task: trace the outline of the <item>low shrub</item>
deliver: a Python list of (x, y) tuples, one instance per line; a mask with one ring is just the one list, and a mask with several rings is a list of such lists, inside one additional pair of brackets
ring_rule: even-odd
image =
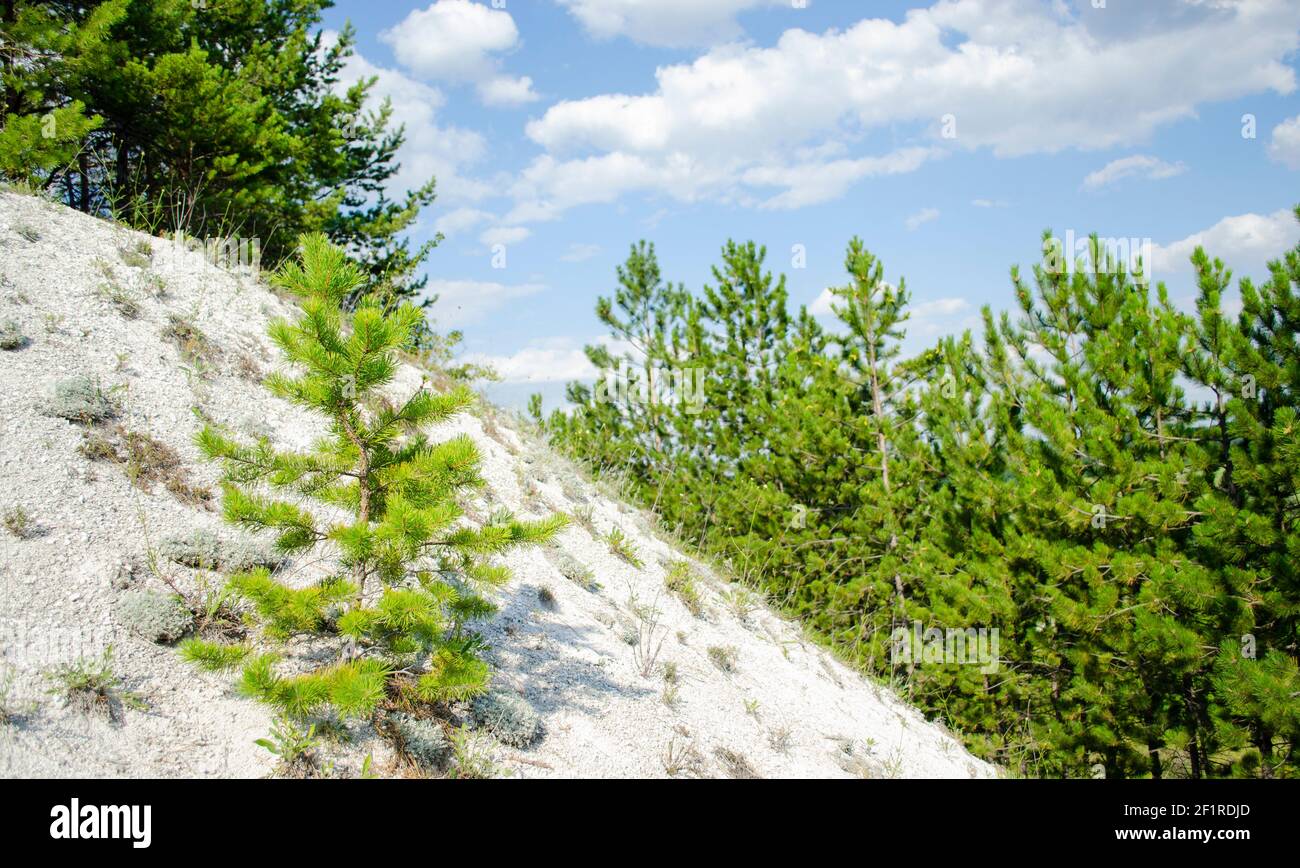
[(84, 376), (80, 376), (59, 382), (56, 386), (53, 398), (45, 405), (45, 412), (50, 415), (70, 421), (83, 424), (89, 424), (101, 422), (111, 418), (117, 414), (117, 406), (96, 380)]
[(261, 567), (274, 570), (282, 564), (283, 557), (272, 548), (244, 539), (228, 539), (206, 530), (199, 529), (184, 537), (166, 539), (159, 546), (158, 553), (163, 558), (190, 568), (233, 573), (242, 572)]
[(29, 342), (16, 320), (6, 320), (0, 327), (0, 350), (12, 351), (24, 348)]
[(387, 718), (399, 740), (399, 748), (414, 761), (427, 769), (438, 770), (444, 768), (452, 751), (452, 746), (443, 729), (436, 721), (417, 717), (403, 712), (392, 713)]
[(117, 605), (117, 614), (122, 624), (133, 632), (154, 643), (169, 643), (178, 640), (194, 626), (193, 613), (173, 594), (166, 594), (137, 588), (123, 594)]
[(471, 708), (472, 717), (477, 725), (487, 731), (504, 744), (515, 747), (525, 747), (537, 741), (543, 734), (543, 726), (539, 716), (527, 701), (517, 694), (494, 690), (474, 698)]

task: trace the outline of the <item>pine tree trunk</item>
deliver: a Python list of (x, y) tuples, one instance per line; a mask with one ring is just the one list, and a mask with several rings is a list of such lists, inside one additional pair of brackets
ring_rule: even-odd
[[(8, 114), (18, 114), (21, 104), (21, 90), (16, 87), (6, 87), (4, 97), (4, 111)], [(15, 0), (4, 0), (4, 11), (3, 20), (6, 25), (11, 25), (15, 23), (17, 17)], [(12, 80), (12, 71), (17, 62), (12, 54), (5, 52), (3, 56), (4, 60), (4, 81)]]
[(80, 196), (80, 204), (79, 208), (82, 212), (89, 213), (90, 209), (90, 199), (87, 161), (83, 151), (78, 157)]
[[(372, 491), (369, 476), (371, 465), (370, 456), (366, 447), (346, 413), (341, 413), (338, 417), (348, 439), (357, 448), (360, 457), (357, 470), (359, 494), (358, 520), (368, 527), (370, 518)], [(366, 563), (362, 562), (354, 566), (354, 577), (357, 587), (356, 605), (359, 609), (363, 604), (368, 571)]]
[(1190, 676), (1184, 676), (1185, 706), (1189, 721), (1191, 777), (1198, 780), (1203, 777), (1202, 761), (1199, 726), (1199, 716), (1196, 699)]

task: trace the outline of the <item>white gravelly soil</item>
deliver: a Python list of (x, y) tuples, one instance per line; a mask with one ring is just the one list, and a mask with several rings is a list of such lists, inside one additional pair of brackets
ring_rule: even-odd
[[(30, 343), (0, 356), (0, 513), (21, 506), (32, 525), (25, 539), (0, 529), (0, 698), (14, 719), (0, 726), (0, 776), (260, 776), (273, 772), (275, 758), (253, 743), (271, 729), (269, 710), (236, 692), (228, 675), (202, 673), (180, 661), (174, 648), (155, 644), (126, 630), (117, 616), (117, 601), (130, 586), (166, 591), (158, 571), (182, 587), (193, 587), (203, 576), (149, 555), (163, 541), (202, 528), (233, 536), (216, 507), (188, 504), (158, 483), (150, 493), (133, 483), (122, 466), (82, 455), (83, 426), (41, 412), (58, 382), (80, 374), (95, 378), (117, 398), (123, 428), (148, 434), (179, 451), (194, 486), (216, 486), (216, 468), (202, 462), (191, 440), (207, 418), (249, 438), (265, 434), (281, 447), (303, 447), (324, 430), (318, 419), (273, 397), (256, 380), (278, 363), (265, 331), (268, 320), (293, 311), (247, 272), (221, 270), (194, 253), (36, 198), (0, 191), (0, 323), (15, 321)], [(480, 736), (501, 774), (516, 777), (629, 777), (687, 776), (838, 777), (992, 777), (995, 769), (971, 757), (952, 736), (803, 638), (799, 629), (761, 606), (742, 618), (723, 596), (734, 587), (698, 563), (706, 612), (698, 618), (664, 588), (664, 561), (683, 557), (643, 513), (623, 504), (507, 419), (487, 408), (458, 418), (438, 433), (468, 432), (482, 449), (487, 486), (467, 511), (477, 519), (502, 506), (531, 517), (590, 505), (598, 533), (618, 527), (631, 537), (646, 566), (635, 570), (577, 523), (562, 533), (556, 546), (520, 551), (507, 558), (515, 579), (498, 597), (499, 613), (485, 628), (496, 686), (521, 692), (543, 718), (545, 736), (530, 748), (510, 748)], [(123, 709), (117, 722), (70, 707), (50, 689), (50, 668), (100, 653), (111, 644), (116, 674), (148, 707)], [(327, 745), (332, 775), (356, 775), (368, 754), (378, 774), (412, 774), (368, 725), (352, 725), (350, 742)], [(220, 350), (208, 363), (195, 367), (162, 335), (171, 314), (190, 320)], [(658, 663), (646, 678), (635, 661), (636, 609), (648, 604), (660, 611)], [(587, 591), (557, 569), (561, 549), (593, 571), (600, 588)], [(131, 319), (101, 286), (124, 287), (139, 308)], [(735, 671), (725, 673), (709, 658), (709, 647), (735, 649)], [(419, 384), (420, 372), (406, 366), (393, 389), (404, 394)], [(676, 701), (665, 702), (664, 663), (676, 664)], [(288, 576), (311, 576), (324, 567), (316, 562), (290, 564)], [(155, 251), (145, 263), (127, 253), (144, 239)]]

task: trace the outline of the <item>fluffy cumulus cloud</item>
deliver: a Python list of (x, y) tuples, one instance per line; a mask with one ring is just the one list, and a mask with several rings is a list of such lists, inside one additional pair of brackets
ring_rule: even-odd
[(517, 352), (507, 355), (498, 355), (482, 353), (467, 353), (460, 360), (467, 363), (489, 365), (499, 372), (504, 383), (561, 383), (576, 380), (593, 380), (597, 371), (578, 344), (570, 338), (561, 337), (535, 340)]
[(1094, 191), (1110, 186), (1129, 178), (1140, 178), (1148, 180), (1161, 180), (1179, 175), (1186, 171), (1186, 166), (1182, 162), (1170, 163), (1157, 157), (1146, 155), (1134, 155), (1114, 160), (1085, 177), (1082, 185), (1084, 190)]
[[(486, 141), (476, 132), (438, 122), (437, 112), (444, 104), (444, 95), (436, 88), (411, 78), (396, 70), (378, 66), (359, 54), (354, 54), (346, 63), (336, 87), (341, 94), (357, 82), (372, 77), (376, 79), (370, 95), (370, 108), (377, 108), (386, 98), (392, 101), (391, 127), (404, 126), (406, 141), (398, 156), (402, 169), (387, 182), (390, 195), (400, 197), (406, 190), (417, 188), (436, 176), (440, 203), (452, 203), (478, 200), (492, 192), (488, 184), (466, 174), (486, 154)], [(336, 33), (326, 32), (323, 39), (328, 45), (338, 38)]]
[(475, 84), (482, 100), (489, 105), (518, 105), (538, 99), (529, 77), (514, 77), (500, 73), (500, 55), (513, 51), (520, 45), (519, 31), (509, 12), (466, 0), (438, 0), (425, 8), (413, 10), (397, 25), (380, 33), (379, 39), (390, 46), (399, 64), (420, 78)]
[(514, 77), (505, 75), (497, 75), (480, 82), (478, 86), (479, 96), (485, 104), (492, 106), (515, 106), (535, 101), (540, 98), (533, 89), (531, 76)]
[(942, 149), (923, 147), (909, 147), (881, 156), (855, 159), (815, 160), (784, 166), (763, 165), (746, 170), (741, 177), (745, 184), (752, 187), (785, 187), (784, 191), (763, 201), (760, 207), (768, 209), (788, 209), (802, 207), (838, 198), (851, 185), (865, 178), (913, 172), (926, 161), (944, 156)]
[(516, 244), (522, 242), (531, 236), (531, 230), (526, 227), (512, 226), (500, 226), (491, 228), (481, 233), (479, 239), (482, 244), (490, 246)]
[(1268, 149), (1270, 157), (1291, 169), (1300, 170), (1300, 115), (1277, 125), (1272, 131)]
[(597, 38), (626, 37), (645, 44), (674, 47), (706, 45), (738, 36), (742, 32), (735, 19), (739, 13), (757, 8), (782, 6), (791, 10), (795, 5), (789, 0), (557, 0), (581, 23), (588, 33)]
[(458, 328), (481, 320), (494, 311), (514, 300), (538, 294), (546, 289), (544, 285), (532, 283), (511, 285), (488, 281), (436, 279), (427, 284), (427, 292), (439, 298), (432, 307), (433, 317), (439, 328), (448, 329)]
[(1300, 241), (1300, 224), (1291, 210), (1284, 209), (1268, 214), (1247, 214), (1225, 217), (1212, 226), (1166, 245), (1154, 245), (1152, 251), (1152, 272), (1155, 278), (1190, 272), (1190, 257), (1197, 246), (1202, 246), (1211, 257), (1219, 258), (1239, 276), (1262, 275), (1267, 262), (1281, 256)]
[(482, 210), (473, 208), (458, 208), (439, 217), (434, 224), (435, 230), (453, 238), (495, 218), (493, 214)]
[[(1115, 3), (1101, 15), (1069, 4), (1022, 0), (940, 0), (927, 8), (909, 11), (900, 22), (874, 17), (821, 34), (790, 28), (771, 47), (735, 42), (714, 46), (691, 62), (659, 67), (653, 92), (601, 94), (557, 103), (527, 125), (527, 135), (545, 150), (515, 190), (518, 218), (546, 219), (569, 207), (649, 189), (684, 201), (707, 196), (772, 207), (798, 207), (838, 196), (863, 177), (918, 168), (939, 149), (987, 149), (999, 157), (1140, 145), (1162, 126), (1194, 115), (1200, 105), (1266, 91), (1293, 94), (1297, 76), (1285, 60), (1300, 44), (1300, 5), (1290, 0), (1190, 2), (1186, 0), (1151, 0), (1171, 14), (1157, 16)], [(570, 9), (597, 35), (630, 32), (638, 13), (668, 4), (571, 0)], [(893, 148), (849, 154), (846, 142), (870, 142), (876, 130), (912, 138)], [(572, 180), (589, 170), (600, 174), (617, 169), (612, 189), (576, 191)], [(748, 4), (717, 4), (727, 21)]]

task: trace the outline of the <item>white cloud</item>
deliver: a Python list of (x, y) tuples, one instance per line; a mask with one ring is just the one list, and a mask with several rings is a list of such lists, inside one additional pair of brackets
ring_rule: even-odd
[(510, 301), (534, 295), (547, 289), (544, 285), (536, 284), (507, 285), (495, 282), (437, 279), (429, 281), (427, 293), (438, 295), (438, 299), (432, 307), (433, 317), (439, 328), (458, 328), (481, 319)]
[(406, 68), (424, 77), (456, 81), (477, 81), (495, 70), (493, 54), (514, 49), (520, 40), (518, 30), (510, 13), (466, 0), (438, 0), (425, 8), (412, 10), (401, 23), (380, 33), (379, 39), (392, 47), (395, 57)]
[(904, 224), (909, 231), (914, 231), (926, 223), (936, 220), (940, 215), (940, 210), (933, 208), (925, 208), (905, 218)]
[(519, 31), (509, 12), (466, 0), (437, 0), (425, 8), (412, 10), (399, 24), (380, 33), (378, 39), (390, 46), (399, 63), (414, 74), (429, 79), (475, 84), (481, 101), (490, 106), (518, 106), (537, 100), (531, 77), (516, 77), (500, 73), (500, 55), (513, 51), (520, 45)]
[(439, 217), (435, 223), (435, 230), (450, 236), (456, 235), (469, 230), (482, 223), (494, 219), (494, 215), (488, 212), (471, 208), (459, 208)]
[(531, 77), (525, 76), (516, 78), (506, 75), (498, 75), (480, 83), (478, 89), (480, 99), (489, 106), (516, 106), (526, 104), (540, 99), (539, 95), (533, 91)]
[(1291, 209), (1282, 209), (1266, 215), (1251, 213), (1223, 218), (1213, 226), (1166, 245), (1154, 245), (1152, 251), (1152, 274), (1158, 279), (1166, 275), (1191, 271), (1189, 258), (1197, 246), (1203, 246), (1210, 257), (1220, 259), (1239, 276), (1261, 273), (1267, 261), (1280, 257), (1300, 240), (1300, 225)]
[(507, 245), (519, 243), (531, 236), (531, 230), (526, 227), (512, 226), (492, 227), (479, 235), (480, 243), (491, 246), (499, 244)]
[(1000, 208), (1007, 207), (1008, 203), (1004, 200), (994, 200), (979, 198), (971, 201), (972, 206), (980, 208)]
[[(402, 168), (387, 184), (390, 195), (397, 197), (436, 176), (440, 202), (474, 201), (490, 193), (489, 186), (462, 173), (481, 159), (486, 151), (486, 142), (477, 132), (439, 123), (435, 112), (443, 105), (444, 97), (438, 89), (412, 79), (395, 70), (375, 65), (360, 54), (354, 54), (345, 64), (335, 88), (340, 94), (359, 81), (373, 77), (377, 79), (370, 93), (370, 109), (378, 108), (386, 97), (392, 101), (390, 128), (404, 124), (406, 141), (397, 156)], [(337, 38), (337, 33), (326, 31), (323, 42), (331, 45)]]
[(1083, 190), (1095, 191), (1114, 184), (1126, 178), (1139, 177), (1149, 180), (1160, 180), (1180, 175), (1186, 171), (1186, 165), (1180, 161), (1172, 164), (1159, 158), (1148, 155), (1135, 155), (1114, 160), (1102, 168), (1089, 174), (1083, 181)]
[[(1289, 0), (1177, 3), (1178, 14), (1152, 18), (1140, 10), (1108, 9), (1104, 16), (1041, 0), (937, 0), (930, 7), (909, 11), (900, 22), (878, 17), (819, 34), (789, 29), (772, 46), (732, 43), (715, 46), (692, 61), (657, 68), (655, 89), (641, 94), (611, 93), (557, 103), (527, 125), (527, 136), (547, 150), (532, 172), (556, 180), (605, 163), (629, 170), (608, 194), (554, 191), (525, 183), (517, 192), (518, 219), (544, 219), (576, 204), (649, 190), (687, 201), (703, 198), (795, 208), (836, 194), (837, 177), (854, 178), (857, 168), (845, 145), (878, 130), (903, 138), (899, 148), (987, 149), (1002, 157), (1139, 145), (1173, 121), (1194, 117), (1201, 105), (1268, 91), (1288, 95), (1296, 90), (1296, 73), (1285, 61), (1300, 45), (1300, 5)], [(652, 6), (575, 0), (567, 5), (599, 34), (625, 32), (634, 11)], [(760, 199), (748, 186), (781, 175), (792, 182), (787, 194)], [(956, 138), (943, 138), (942, 117), (954, 115)], [(789, 158), (803, 149), (806, 159)]]
[(574, 380), (593, 380), (597, 372), (582, 350), (571, 338), (561, 337), (535, 340), (523, 349), (508, 355), (497, 355), (481, 353), (470, 353), (463, 356), (460, 361), (467, 363), (491, 365), (501, 376), (504, 383), (529, 383), (566, 382)]
[(663, 192), (689, 202), (711, 191), (719, 191), (730, 177), (725, 171), (699, 164), (685, 155), (673, 155), (661, 160), (644, 158), (638, 155), (615, 152), (583, 159), (560, 161), (548, 155), (537, 158), (521, 174), (510, 191), (518, 203), (504, 218), (511, 223), (532, 222), (556, 219), (562, 212), (575, 206), (612, 203), (624, 194), (632, 192)]
[(790, 9), (790, 0), (559, 0), (592, 36), (599, 38), (625, 36), (639, 42), (660, 46), (705, 45), (740, 35), (740, 29), (735, 20), (737, 14), (753, 8), (783, 5)]
[(970, 306), (969, 301), (963, 298), (949, 297), (934, 300), (910, 306), (911, 320), (931, 319), (951, 316), (962, 313), (968, 310)]
[(1268, 148), (1268, 152), (1271, 158), (1285, 165), (1291, 169), (1300, 170), (1300, 115), (1280, 123), (1273, 129)]
[(835, 296), (831, 288), (827, 288), (822, 290), (817, 297), (809, 306), (809, 312), (813, 315), (819, 317), (830, 317), (834, 315), (832, 305), (836, 300)]
[(593, 244), (574, 243), (569, 246), (568, 251), (560, 257), (562, 261), (569, 262), (582, 262), (590, 259), (597, 255), (602, 249), (599, 245)]
[(767, 209), (793, 209), (838, 198), (854, 183), (867, 177), (908, 173), (916, 170), (927, 160), (943, 156), (943, 152), (936, 148), (913, 147), (899, 150), (883, 156), (807, 163), (791, 166), (760, 166), (744, 171), (742, 181), (749, 186), (784, 186), (788, 190), (763, 202), (761, 207)]

